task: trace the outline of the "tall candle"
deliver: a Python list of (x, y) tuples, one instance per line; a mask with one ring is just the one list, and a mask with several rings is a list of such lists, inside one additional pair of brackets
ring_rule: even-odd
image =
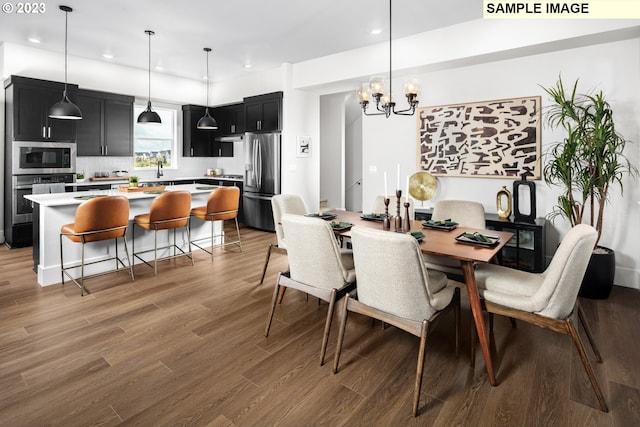
[(401, 189), (400, 184), (400, 165), (398, 162), (397, 167), (397, 184), (396, 189), (400, 190)]
[(409, 175), (407, 175), (406, 178), (406, 191), (405, 195), (407, 203), (409, 200)]
[(384, 191), (385, 197), (385, 199), (388, 198), (387, 181), (387, 173), (385, 170), (384, 175), (384, 187), (385, 193)]

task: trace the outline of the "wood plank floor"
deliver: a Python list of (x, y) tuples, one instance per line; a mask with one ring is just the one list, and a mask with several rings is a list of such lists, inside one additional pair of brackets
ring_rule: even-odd
[(101, 425), (171, 426), (176, 425), (217, 426), (403, 426), (408, 425), (541, 426), (640, 426), (640, 340), (636, 337), (640, 316), (640, 291), (616, 287), (608, 301), (582, 301), (605, 363), (597, 364), (588, 350), (611, 412), (601, 413), (570, 338), (520, 322), (514, 330), (507, 319), (496, 318), (494, 358), (499, 386), (489, 385), (479, 348), (472, 366), (470, 354), (470, 315), (463, 291), (462, 353), (455, 357), (452, 316), (445, 315), (429, 336), (419, 417), (411, 417), (411, 400), (419, 340), (392, 327), (384, 328), (363, 317), (351, 314), (339, 373), (331, 374), (337, 327), (335, 320), (325, 366), (319, 366), (318, 357), (326, 304), (290, 290), (277, 310), (270, 337), (263, 336), (275, 275), (287, 266), (285, 256), (274, 254), (264, 285), (258, 285), (267, 245), (275, 235), (242, 228), (243, 253), (234, 247), (217, 251), (213, 264), (206, 253), (198, 252), (194, 268), (185, 257), (162, 262), (157, 277), (147, 265), (135, 266), (136, 281), (132, 282), (125, 271), (88, 280), (89, 295), (82, 297), (73, 283), (40, 288), (31, 267), (31, 249), (0, 249), (0, 426), (78, 426)]

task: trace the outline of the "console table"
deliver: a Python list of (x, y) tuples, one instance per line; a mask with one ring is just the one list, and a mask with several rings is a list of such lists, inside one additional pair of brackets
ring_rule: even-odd
[[(545, 243), (545, 238), (546, 218), (536, 218), (535, 222), (531, 223), (521, 222), (515, 222), (510, 219), (500, 219), (497, 214), (485, 213), (486, 228), (491, 230), (512, 232), (514, 236), (503, 248), (499, 254), (499, 260), (501, 265), (525, 271), (540, 273), (546, 268)], [(422, 210), (416, 207), (415, 216), (415, 220), (426, 220), (431, 219), (431, 210)]]

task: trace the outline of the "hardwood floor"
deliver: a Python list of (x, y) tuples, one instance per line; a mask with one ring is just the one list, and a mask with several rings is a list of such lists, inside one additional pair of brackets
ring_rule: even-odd
[(185, 257), (159, 263), (158, 277), (146, 265), (135, 266), (135, 283), (124, 271), (88, 280), (89, 295), (83, 297), (73, 284), (40, 287), (32, 270), (31, 248), (0, 251), (0, 426), (175, 425), (222, 426), (295, 426), (318, 425), (343, 426), (466, 425), (640, 426), (640, 341), (636, 336), (640, 317), (640, 291), (616, 287), (608, 301), (582, 301), (605, 362), (597, 364), (589, 347), (588, 352), (611, 412), (602, 414), (570, 338), (523, 323), (513, 330), (508, 319), (496, 317), (494, 358), (499, 386), (489, 385), (481, 353), (478, 348), (474, 367), (470, 362), (470, 320), (468, 304), (463, 290), (462, 347), (460, 358), (455, 356), (452, 315), (445, 315), (429, 336), (419, 417), (410, 416), (418, 339), (391, 327), (387, 328), (351, 313), (338, 374), (331, 373), (338, 321), (334, 321), (326, 365), (317, 364), (327, 305), (290, 290), (277, 310), (269, 338), (263, 336), (276, 273), (287, 267), (286, 256), (274, 254), (263, 285), (258, 285), (268, 243), (274, 240), (274, 234), (242, 228), (243, 253), (234, 247), (217, 251), (213, 264), (206, 253), (198, 251), (194, 268)]

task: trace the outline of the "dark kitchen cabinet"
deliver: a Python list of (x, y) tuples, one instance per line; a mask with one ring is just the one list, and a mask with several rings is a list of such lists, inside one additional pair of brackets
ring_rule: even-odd
[[(17, 76), (11, 76), (5, 83), (5, 98), (7, 135), (16, 141), (76, 141), (76, 123), (82, 120), (75, 120), (53, 119), (48, 117), (49, 108), (62, 99), (65, 83), (54, 82)], [(72, 102), (76, 102), (77, 85), (67, 85), (67, 95)]]
[(183, 157), (233, 157), (233, 142), (225, 142), (215, 140), (224, 135), (220, 128), (223, 122), (223, 107), (210, 108), (210, 113), (219, 125), (219, 130), (204, 130), (196, 128), (198, 121), (202, 118), (205, 113), (205, 107), (193, 105), (182, 105), (183, 115)]
[(245, 130), (249, 132), (265, 132), (281, 130), (282, 126), (282, 102), (283, 92), (275, 92), (273, 93), (244, 98)]
[(243, 102), (238, 104), (234, 104), (221, 107), (222, 113), (221, 121), (219, 123), (222, 135), (235, 135), (245, 133), (245, 119), (244, 106)]
[(83, 120), (77, 125), (77, 156), (133, 156), (133, 111), (134, 97), (97, 91), (79, 90), (77, 97), (77, 103), (83, 114)]

